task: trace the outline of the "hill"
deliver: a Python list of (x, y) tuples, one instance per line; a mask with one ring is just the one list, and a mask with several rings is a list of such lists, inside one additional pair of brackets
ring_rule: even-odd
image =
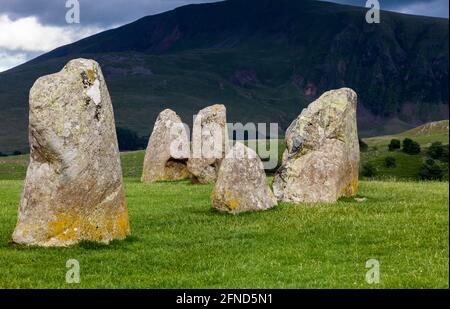
[[(391, 178), (400, 179), (416, 180), (420, 178), (420, 171), (423, 165), (430, 157), (427, 152), (432, 143), (439, 142), (448, 147), (449, 143), (449, 120), (446, 121), (432, 122), (404, 132), (399, 134), (364, 139), (369, 147), (368, 151), (361, 153), (361, 168), (365, 164), (369, 162), (376, 168), (376, 173), (375, 177), (381, 179)], [(388, 146), (392, 138), (402, 141), (406, 138), (412, 139), (420, 144), (421, 150), (420, 154), (407, 154), (400, 150), (393, 151), (389, 151)], [(443, 173), (443, 179), (448, 181), (449, 175), (448, 156), (446, 160), (434, 160), (436, 165), (442, 169)], [(385, 162), (387, 157), (395, 158), (396, 163), (396, 167), (386, 167)]]
[[(428, 159), (427, 150), (433, 142), (440, 142), (445, 145), (449, 145), (449, 140), (448, 121), (441, 121), (427, 124), (399, 134), (363, 139), (368, 145), (368, 150), (361, 153), (361, 161), (360, 165), (362, 173), (362, 167), (367, 163), (371, 163), (376, 167), (377, 171), (376, 179), (418, 180), (421, 166)], [(0, 179), (15, 179), (20, 180), (25, 178), (26, 169), (28, 164), (29, 155), (15, 155), (17, 156), (0, 157)], [(145, 151), (121, 152), (122, 170), (125, 177), (140, 177), (141, 175)], [(411, 138), (419, 143), (421, 147), (421, 153), (414, 155), (407, 154), (399, 150), (393, 151), (388, 151), (388, 145), (392, 139), (397, 139), (401, 141), (406, 138)], [(397, 166), (393, 168), (388, 168), (384, 166), (385, 157), (395, 157)], [(282, 154), (285, 148), (284, 141), (279, 139), (278, 145), (279, 165), (281, 164)], [(444, 172), (443, 180), (448, 180), (448, 162), (438, 162)], [(267, 171), (267, 174), (272, 174), (275, 170)], [(361, 179), (368, 179), (361, 173)]]
[(223, 2), (186, 6), (161, 14), (145, 17), (127, 25), (101, 33), (47, 53), (25, 64), (0, 74), (0, 152), (27, 151), (28, 90), (39, 76), (59, 71), (68, 60), (77, 57), (93, 58), (102, 65), (114, 105), (117, 126), (132, 129), (142, 136), (149, 134), (158, 113), (165, 108), (172, 108), (180, 114), (185, 122), (191, 123), (193, 115), (201, 108), (216, 103), (227, 105), (229, 122), (278, 122), (284, 130), (307, 104), (326, 90), (346, 86), (355, 89), (359, 95), (358, 121), (361, 136), (370, 136), (400, 132), (427, 121), (448, 119), (448, 20), (383, 12), (381, 24), (366, 24), (365, 19), (366, 9), (310, 0), (229, 0)]
[(432, 143), (437, 141), (445, 144), (449, 144), (449, 121), (444, 119), (443, 121), (431, 122), (406, 131), (398, 134), (390, 135), (369, 138), (363, 139), (371, 146), (378, 146), (385, 145), (387, 146), (392, 139), (397, 139), (402, 140), (406, 138), (410, 138), (415, 140), (419, 142), (422, 146), (427, 147)]

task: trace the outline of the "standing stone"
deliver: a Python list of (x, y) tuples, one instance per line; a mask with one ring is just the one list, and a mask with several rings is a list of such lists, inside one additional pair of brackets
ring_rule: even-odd
[(192, 175), (193, 182), (204, 183), (214, 183), (217, 178), (217, 173), (224, 157), (228, 146), (228, 132), (226, 118), (226, 109), (224, 105), (213, 105), (201, 110), (195, 119), (193, 127), (192, 142), (192, 153), (187, 165), (189, 170)]
[(234, 214), (243, 212), (267, 210), (278, 204), (277, 201), (268, 185), (266, 176), (262, 162), (259, 157), (253, 150), (238, 142), (227, 154), (220, 167), (215, 188), (211, 196), (214, 207), (218, 210)]
[(97, 62), (85, 59), (77, 59), (69, 62), (60, 72), (42, 77), (37, 80), (30, 91), (29, 133), (30, 151), (30, 161), (21, 198), (17, 225), (12, 237), (13, 241), (20, 244), (44, 246), (66, 246), (85, 240), (107, 243), (114, 239), (122, 239), (130, 234), (127, 207), (125, 202), (121, 167), (112, 104), (102, 72)]
[(167, 109), (159, 114), (153, 129), (147, 148), (143, 167), (142, 182), (149, 183), (158, 181), (175, 180), (180, 180), (189, 178), (190, 174), (187, 168), (187, 161), (189, 157), (190, 148), (188, 134), (179, 116), (173, 110)]
[(314, 202), (335, 202), (339, 197), (356, 195), (358, 187), (358, 173), (360, 156), (358, 140), (356, 116), (357, 94), (349, 88), (343, 88), (326, 92), (318, 99), (309, 105), (291, 125), (287, 130), (285, 140), (287, 149), (283, 157), (283, 164), (277, 172), (273, 184), (274, 193), (278, 200), (293, 203)]

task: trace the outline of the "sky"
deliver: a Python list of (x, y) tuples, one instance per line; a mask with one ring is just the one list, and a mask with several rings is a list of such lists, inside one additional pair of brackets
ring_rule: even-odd
[[(141, 17), (167, 11), (183, 5), (210, 2), (216, 2), (214, 0), (82, 0), (0, 0), (0, 72), (7, 70), (62, 45), (68, 44), (93, 34), (131, 22)], [(379, 0), (381, 9), (410, 14), (440, 17), (448, 18), (449, 0)], [(72, 6), (66, 7), (66, 3), (77, 2), (80, 6), (80, 23), (67, 24), (66, 13)], [(331, 2), (361, 6), (365, 6), (366, 0), (327, 0)]]

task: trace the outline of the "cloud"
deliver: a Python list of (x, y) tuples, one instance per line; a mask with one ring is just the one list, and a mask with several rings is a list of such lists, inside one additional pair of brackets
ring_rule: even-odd
[[(409, 14), (449, 18), (449, 0), (379, 0), (380, 6), (382, 10), (394, 11), (396, 12)], [(363, 0), (320, 0), (325, 1), (364, 7), (367, 1)]]
[(449, 18), (449, 4), (448, 0), (435, 0), (427, 3), (423, 2), (404, 4), (406, 5), (401, 5), (396, 8), (396, 11), (407, 14), (431, 16)]
[[(95, 25), (103, 27), (108, 27), (112, 25), (123, 24), (130, 22), (142, 17), (159, 13), (187, 4), (193, 4), (222, 1), (220, 0), (118, 0), (78, 0), (80, 5), (81, 26)], [(66, 0), (0, 0), (0, 12), (8, 15), (12, 18), (21, 18), (29, 16), (37, 16), (40, 22), (46, 25), (55, 25), (62, 26), (66, 24), (65, 15), (68, 9), (65, 6)]]
[(105, 29), (95, 26), (84, 27), (68, 25), (63, 27), (43, 25), (35, 16), (26, 17), (13, 20), (7, 15), (1, 13), (0, 18), (0, 72), (21, 64), (34, 57), (63, 45), (67, 44), (102, 31)]
[(25, 62), (29, 59), (29, 56), (25, 53), (20, 53), (16, 52), (12, 53), (0, 49), (0, 72), (4, 71), (10, 68), (21, 64)]
[(0, 15), (0, 49), (39, 52), (45, 52), (87, 36), (89, 36), (103, 30), (97, 27), (74, 27), (68, 26), (64, 27), (50, 26), (42, 25), (35, 16), (26, 17), (15, 20), (11, 20), (8, 15)]

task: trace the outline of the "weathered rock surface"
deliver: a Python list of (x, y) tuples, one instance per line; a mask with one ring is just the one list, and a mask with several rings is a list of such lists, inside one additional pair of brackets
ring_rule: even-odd
[(285, 140), (287, 149), (283, 156), (283, 162), (274, 179), (273, 187), (274, 193), (278, 200), (294, 203), (313, 202), (335, 202), (339, 197), (356, 195), (358, 188), (358, 173), (360, 156), (357, 131), (356, 116), (357, 95), (354, 91), (348, 88), (329, 91), (308, 106), (290, 126), (286, 132)]
[(228, 134), (226, 118), (226, 109), (224, 105), (213, 105), (201, 110), (195, 119), (192, 134), (192, 150), (190, 159), (188, 161), (188, 168), (193, 177), (193, 182), (206, 183), (214, 183), (217, 178), (217, 174), (221, 163), (226, 153), (228, 145)]
[(173, 110), (167, 109), (160, 113), (155, 123), (147, 148), (143, 167), (142, 182), (149, 183), (157, 181), (161, 181), (180, 180), (189, 178), (190, 174), (187, 168), (187, 162), (190, 152), (189, 136), (179, 116)]
[(95, 61), (84, 59), (77, 59), (69, 62), (60, 72), (42, 77), (37, 80), (30, 91), (29, 103), (30, 107), (29, 122), (30, 161), (21, 198), (17, 225), (12, 237), (15, 243), (43, 246), (62, 246), (71, 245), (83, 240), (97, 241), (107, 243), (114, 239), (124, 239), (130, 232), (127, 208), (125, 201), (120, 160), (111, 101), (103, 75), (99, 66)]
[(227, 154), (220, 167), (214, 191), (211, 196), (214, 207), (218, 210), (234, 214), (245, 212), (266, 210), (278, 204), (277, 201), (269, 187), (263, 165), (258, 155), (251, 149), (240, 143), (237, 143)]

